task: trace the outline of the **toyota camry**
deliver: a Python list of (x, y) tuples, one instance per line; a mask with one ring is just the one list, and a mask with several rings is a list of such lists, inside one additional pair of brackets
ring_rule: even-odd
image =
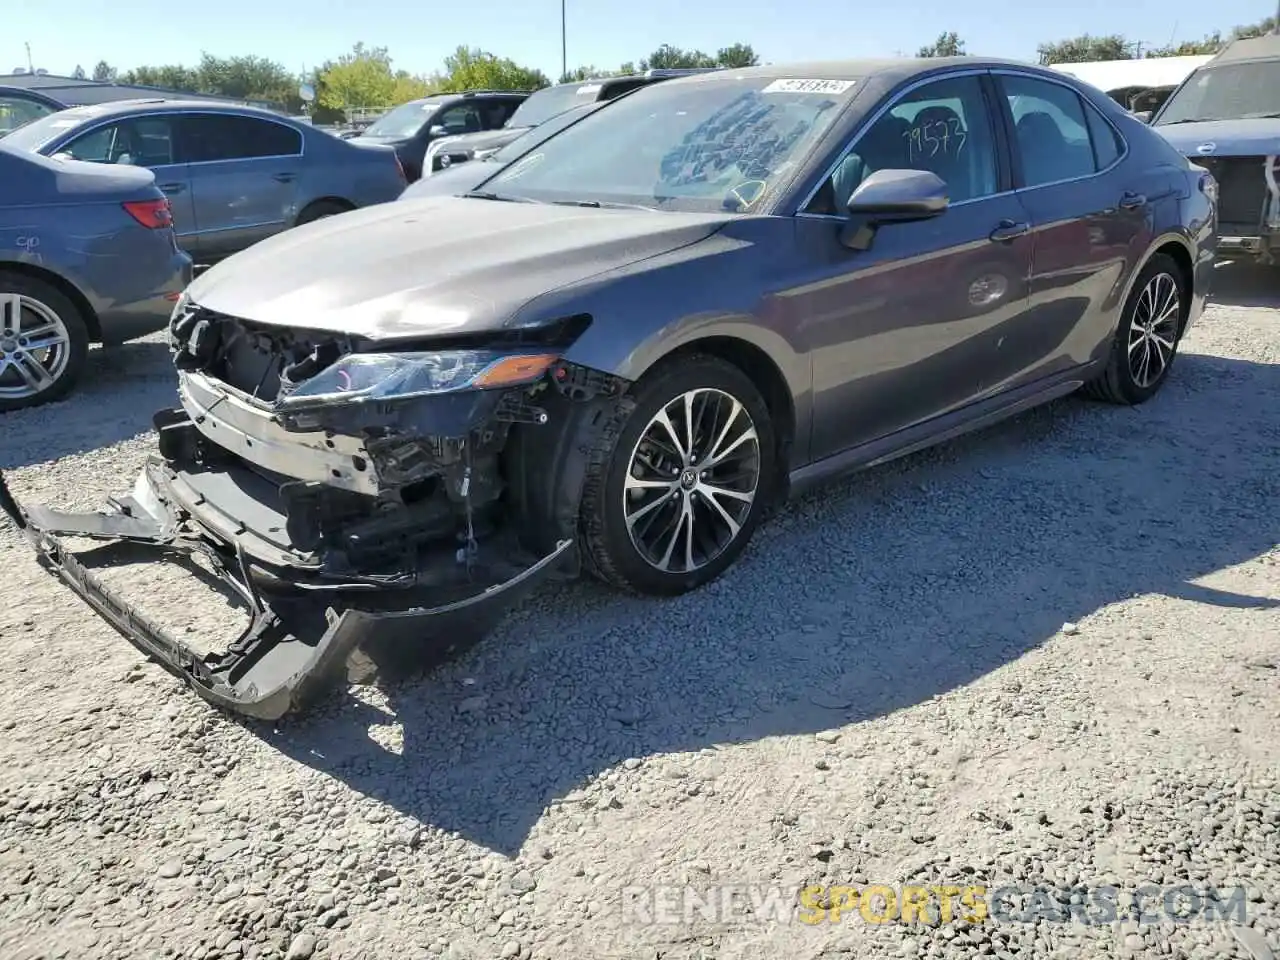
[[(131, 491), (97, 514), (69, 514), (0, 496), (44, 562), (109, 621), (208, 699), (243, 713), (272, 718), (303, 704), (348, 664), (380, 664), (477, 635), (546, 578), (583, 571), (647, 596), (684, 594), (723, 574), (743, 553), (767, 510), (813, 483), (906, 454), (1077, 391), (1118, 405), (1146, 403), (1168, 381), (1182, 335), (1199, 317), (1209, 288), (1216, 236), (1214, 179), (1099, 91), (1052, 71), (1012, 62), (965, 57), (758, 67), (677, 78), (636, 91), (557, 133), (462, 193), (376, 206), (281, 233), (216, 266), (189, 285), (169, 324), (181, 402), (157, 414), (158, 449)], [(128, 540), (201, 556), (242, 596), (252, 617), (244, 633), (203, 656), (122, 598), (66, 547), (66, 536)]]

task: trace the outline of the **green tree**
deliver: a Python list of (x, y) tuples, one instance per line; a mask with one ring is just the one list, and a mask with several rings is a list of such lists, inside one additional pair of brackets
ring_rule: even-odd
[(1204, 55), (1210, 55), (1219, 51), (1224, 43), (1220, 33), (1216, 32), (1198, 41), (1185, 41), (1144, 51), (1144, 57), (1151, 58)]
[(115, 82), (117, 75), (117, 70), (104, 60), (97, 62), (93, 70), (92, 79), (99, 82)]
[(367, 49), (362, 42), (357, 42), (349, 53), (341, 55), (336, 61), (326, 62), (317, 72), (317, 102), (322, 106), (337, 110), (354, 108), (387, 106), (391, 104), (395, 89), (395, 78), (391, 68), (391, 60), (385, 47)]
[(172, 91), (189, 93), (218, 92), (213, 90), (206, 91), (202, 88), (200, 74), (196, 69), (178, 65), (163, 65), (159, 66), (142, 66), (131, 69), (119, 76), (122, 83), (156, 87)]
[(1134, 44), (1119, 35), (1097, 36), (1086, 34), (1081, 36), (1052, 43), (1044, 43), (1038, 46), (1039, 62), (1043, 65), (1129, 59), (1134, 57), (1135, 49)]
[(1238, 26), (1232, 30), (1232, 39), (1250, 38), (1265, 35), (1272, 32), (1276, 25), (1276, 18), (1272, 16), (1252, 25)]
[(301, 108), (302, 102), (297, 93), (298, 79), (281, 64), (266, 58), (252, 55), (220, 58), (204, 52), (195, 71), (199, 91), (242, 100), (263, 100), (282, 105), (295, 112)]
[(82, 80), (86, 79), (86, 73), (81, 65), (77, 64), (72, 74), (73, 79)]
[(941, 32), (932, 44), (920, 47), (915, 56), (924, 58), (966, 56), (965, 44), (955, 31)]
[(456, 92), (473, 89), (516, 90), (535, 90), (550, 85), (550, 79), (539, 70), (524, 67), (507, 58), (502, 58), (477, 48), (459, 46), (452, 55), (446, 58), (440, 89), (447, 92)]
[(726, 47), (719, 49), (715, 57), (716, 65), (728, 68), (739, 68), (755, 66), (759, 64), (759, 57), (750, 44), (736, 43)]
[(562, 83), (581, 82), (588, 79), (605, 77), (615, 75), (614, 71), (598, 68), (593, 65), (587, 65), (578, 67), (563, 74), (557, 82)]
[(700, 50), (685, 50), (669, 44), (664, 44), (639, 63), (639, 70), (658, 69), (706, 68), (717, 66), (716, 58)]

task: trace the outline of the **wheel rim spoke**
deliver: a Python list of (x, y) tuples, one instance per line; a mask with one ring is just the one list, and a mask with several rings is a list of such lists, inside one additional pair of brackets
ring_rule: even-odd
[(706, 388), (684, 392), (663, 407), (644, 428), (631, 455), (623, 491), (625, 524), (635, 550), (655, 569), (676, 574), (693, 572), (718, 558), (741, 534), (754, 503), (760, 476), (760, 448), (756, 427), (743, 403), (722, 390)]
[(1128, 332), (1127, 352), (1130, 376), (1137, 387), (1144, 390), (1156, 383), (1166, 372), (1176, 349), (1177, 328), (1181, 314), (1181, 307), (1178, 287), (1174, 277), (1161, 273), (1151, 279), (1141, 293), (1134, 309)]
[(70, 336), (62, 319), (48, 306), (21, 293), (0, 294), (0, 399), (27, 399), (49, 389), (65, 372), (70, 360)]

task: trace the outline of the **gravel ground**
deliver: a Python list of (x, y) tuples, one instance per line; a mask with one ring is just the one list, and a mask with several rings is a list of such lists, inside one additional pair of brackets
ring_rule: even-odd
[[(738, 570), (700, 593), (668, 602), (623, 599), (590, 582), (556, 587), (536, 597), (465, 658), (389, 689), (353, 688), (316, 713), (272, 727), (244, 725), (216, 714), (119, 638), (34, 563), (8, 526), (0, 530), (5, 668), (0, 678), (0, 957), (557, 958), (1193, 957), (1268, 958), (1280, 949), (1280, 695), (1280, 478), (1280, 274), (1223, 269), (1215, 304), (1187, 340), (1173, 378), (1157, 401), (1131, 411), (1070, 399), (975, 436), (866, 474), (796, 504), (764, 529)], [(90, 384), (68, 402), (0, 422), (0, 459), (19, 497), (87, 507), (128, 484), (150, 448), (149, 413), (171, 399), (172, 377), (158, 341), (97, 355)], [(644, 917), (644, 886), (793, 891), (798, 885), (1016, 884), (1030, 913), (977, 923), (935, 917), (876, 925), (853, 912), (819, 925), (787, 923), (767, 910)], [(1233, 920), (1062, 922), (1034, 909), (1037, 889), (1116, 885), (1122, 907), (1140, 883), (1245, 890)], [(202, 618), (189, 591), (151, 586), (145, 609), (189, 626)]]

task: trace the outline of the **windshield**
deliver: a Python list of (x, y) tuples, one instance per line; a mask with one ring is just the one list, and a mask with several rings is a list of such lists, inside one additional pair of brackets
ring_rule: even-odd
[(393, 109), (366, 128), (363, 133), (364, 136), (393, 138), (406, 138), (417, 134), (422, 127), (439, 108), (440, 103), (435, 101), (407, 103)]
[(492, 162), (500, 165), (512, 162), (558, 131), (578, 121), (589, 112), (604, 105), (607, 101), (593, 101), (589, 104), (578, 104), (538, 125), (535, 130), (528, 131), (484, 159), (487, 162)]
[(1158, 126), (1182, 122), (1247, 119), (1280, 115), (1280, 59), (1230, 64), (1200, 68), (1169, 99), (1154, 124)]
[(856, 90), (854, 81), (808, 81), (718, 77), (710, 80), (662, 82), (639, 90), (567, 127), (485, 184), (485, 191), (537, 201), (639, 205), (652, 208), (744, 212), (756, 207), (772, 186), (794, 172), (811, 146), (823, 134)]
[(548, 87), (531, 94), (508, 119), (506, 127), (535, 126), (577, 105), (595, 101), (601, 90), (600, 83), (573, 83)]

